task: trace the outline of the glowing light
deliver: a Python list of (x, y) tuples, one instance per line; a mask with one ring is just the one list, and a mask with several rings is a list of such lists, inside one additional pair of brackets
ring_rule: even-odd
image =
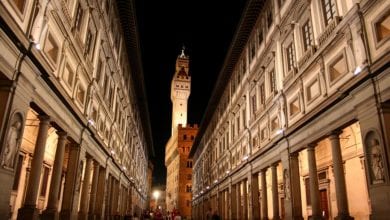
[(248, 159), (249, 158), (248, 155), (245, 155), (242, 160), (244, 161)]
[(41, 50), (40, 44), (39, 43), (35, 43), (35, 47), (37, 50)]
[(354, 75), (358, 75), (362, 70), (360, 66), (357, 66), (354, 72)]
[(283, 129), (279, 129), (275, 132), (278, 134), (282, 134), (284, 130)]

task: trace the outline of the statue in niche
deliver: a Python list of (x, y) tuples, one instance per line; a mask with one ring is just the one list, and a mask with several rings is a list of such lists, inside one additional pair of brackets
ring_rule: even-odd
[(370, 154), (369, 153), (370, 161), (370, 168), (371, 170), (373, 183), (380, 183), (384, 182), (384, 167), (383, 163), (382, 154), (378, 140), (374, 138), (370, 140), (370, 146), (369, 144)]
[(289, 174), (287, 169), (284, 169), (283, 172), (284, 184), (285, 198), (286, 200), (290, 200), (290, 183)]
[(4, 167), (13, 168), (14, 166), (14, 162), (15, 156), (17, 153), (20, 141), (20, 137), (22, 124), (19, 118), (17, 118), (12, 124), (10, 128), (9, 129), (5, 144), (4, 154), (2, 159), (1, 164)]

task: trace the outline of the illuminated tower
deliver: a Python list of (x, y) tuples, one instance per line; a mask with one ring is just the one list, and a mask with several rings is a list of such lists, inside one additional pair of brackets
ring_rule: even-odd
[(181, 53), (178, 57), (176, 61), (176, 68), (174, 76), (171, 83), (171, 90), (172, 112), (172, 135), (177, 128), (179, 124), (186, 126), (187, 122), (187, 115), (188, 99), (190, 94), (191, 88), (191, 77), (189, 74), (189, 60), (188, 56), (186, 56), (184, 52), (184, 47)]

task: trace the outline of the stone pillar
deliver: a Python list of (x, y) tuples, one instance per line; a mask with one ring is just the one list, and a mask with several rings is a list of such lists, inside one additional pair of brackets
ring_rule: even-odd
[(110, 174), (109, 173), (107, 180), (106, 178), (107, 183), (106, 190), (105, 202), (105, 206), (104, 213), (105, 219), (109, 219), (109, 217), (111, 214), (111, 198), (112, 194), (111, 191), (112, 179)]
[(315, 220), (319, 219), (318, 220), (322, 219), (321, 215), (320, 202), (320, 197), (318, 180), (316, 162), (315, 152), (315, 148), (316, 144), (310, 144), (307, 149), (308, 159), (310, 187), (310, 195), (312, 211), (312, 219)]
[(339, 136), (343, 131), (333, 131), (329, 137), (331, 144), (332, 152), (332, 156), (334, 175), (335, 181), (336, 197), (338, 212), (336, 219), (354, 219), (349, 215), (347, 194), (345, 182), (345, 178), (343, 164), (341, 149)]
[(80, 206), (79, 215), (79, 219), (86, 219), (88, 214), (89, 196), (90, 195), (89, 188), (91, 177), (92, 171), (91, 173), (93, 160), (90, 156), (87, 156), (86, 161), (86, 165), (85, 169), (83, 182), (81, 195)]
[(244, 179), (242, 183), (243, 185), (243, 208), (244, 206), (243, 213), (243, 219), (248, 219), (248, 191), (247, 189), (248, 185), (248, 181), (246, 178), (245, 181)]
[(272, 176), (272, 193), (273, 211), (273, 219), (276, 220), (280, 219), (279, 210), (279, 195), (278, 190), (277, 173), (277, 168), (278, 164), (274, 164), (271, 166)]
[(230, 217), (232, 218), (230, 219), (236, 219), (237, 217), (237, 185), (231, 185), (231, 192), (230, 190), (231, 197), (230, 201), (231, 203), (230, 207), (231, 213)]
[(261, 207), (262, 219), (264, 220), (268, 220), (268, 212), (267, 195), (267, 191), (266, 174), (266, 169), (265, 169), (260, 172), (261, 178)]
[(243, 219), (243, 209), (242, 205), (244, 204), (241, 204), (242, 202), (241, 190), (241, 186), (242, 182), (238, 182), (236, 185), (236, 189), (237, 197), (236, 196), (237, 201), (237, 205), (236, 207), (238, 216), (236, 217), (239, 219)]
[(67, 133), (62, 131), (58, 131), (57, 133), (58, 135), (58, 139), (55, 157), (52, 175), (50, 186), (50, 189), (48, 201), (46, 210), (42, 213), (41, 219), (57, 219), (59, 218), (58, 211), (58, 197), (61, 184), (62, 169), (63, 165), (65, 149), (65, 145), (67, 141), (66, 139), (67, 137)]
[(259, 192), (258, 173), (257, 173), (250, 176), (251, 188), (251, 201), (252, 203), (251, 212), (252, 219), (256, 220), (260, 219), (260, 213)]
[(50, 117), (45, 115), (38, 116), (40, 121), (38, 134), (37, 137), (32, 161), (30, 177), (29, 178), (27, 188), (26, 195), (23, 207), (18, 210), (18, 215), (17, 219), (24, 220), (24, 219), (29, 220), (34, 219), (32, 220), (38, 219), (39, 212), (36, 207), (36, 203), (38, 196), (38, 191), (40, 182), (41, 172), (42, 169), (45, 150), (47, 137), (49, 126), (50, 121)]
[(99, 177), (99, 172), (100, 166), (98, 162), (97, 161), (93, 161), (93, 176), (91, 190), (89, 206), (89, 210), (88, 213), (89, 219), (93, 219), (93, 217), (95, 213), (96, 196), (97, 192)]
[(68, 145), (69, 147), (69, 157), (68, 162), (65, 179), (61, 211), (60, 214), (61, 219), (72, 219), (77, 218), (76, 214), (77, 208), (77, 203), (79, 196), (78, 188), (79, 183), (78, 178), (80, 174), (81, 176), (82, 170), (81, 171), (82, 165), (79, 160), (80, 156), (80, 147), (77, 143), (72, 143)]
[(97, 191), (95, 201), (94, 209), (94, 213), (95, 219), (103, 219), (103, 215), (104, 199), (107, 192), (105, 189), (106, 179), (106, 169), (102, 168), (99, 172), (98, 182), (97, 187)]
[(290, 169), (291, 173), (290, 177), (291, 181), (291, 188), (290, 186), (291, 193), (292, 213), (292, 218), (295, 220), (303, 220), (302, 211), (301, 191), (300, 184), (299, 164), (299, 160), (298, 159), (299, 154), (297, 151), (296, 153), (292, 153), (290, 156)]

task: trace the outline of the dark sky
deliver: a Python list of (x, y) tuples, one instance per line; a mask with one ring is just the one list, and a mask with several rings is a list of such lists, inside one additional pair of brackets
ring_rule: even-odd
[(192, 77), (192, 88), (189, 100), (188, 115), (188, 124), (200, 124), (214, 86), (217, 77), (221, 68), (243, 10), (246, 0), (234, 0), (230, 1), (214, 0), (203, 1), (199, 0), (171, 0), (167, 1), (147, 0), (136, 0), (136, 9), (145, 81), (147, 92), (153, 140), (156, 156), (153, 160), (154, 166), (153, 185), (165, 185), (166, 177), (166, 170), (164, 162), (165, 145), (171, 134), (171, 113), (172, 105), (170, 99), (170, 84), (174, 71), (176, 58), (180, 53), (182, 46), (186, 47), (185, 53), (190, 56), (190, 73)]

